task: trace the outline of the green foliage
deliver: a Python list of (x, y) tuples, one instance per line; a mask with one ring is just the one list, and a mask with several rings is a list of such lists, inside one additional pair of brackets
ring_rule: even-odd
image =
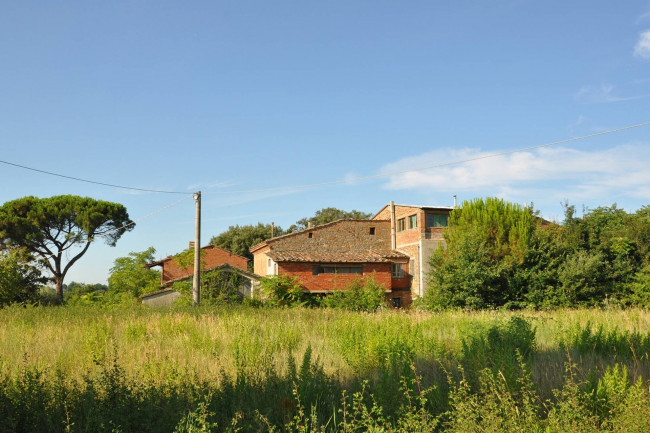
[(590, 210), (581, 218), (575, 217), (575, 208), (566, 204), (564, 224), (541, 223), (530, 210), (494, 198), (463, 203), (462, 207), (452, 212), (449, 226), (444, 232), (447, 248), (436, 251), (430, 260), (432, 270), (429, 276), (429, 289), (419, 306), (430, 309), (458, 308), (477, 309), (500, 307), (509, 308), (533, 307), (538, 308), (607, 305), (648, 305), (647, 268), (650, 264), (650, 211), (645, 207), (635, 213), (628, 213), (614, 205)]
[[(36, 256), (40, 257), (44, 265), (52, 274), (59, 299), (63, 301), (63, 291), (62, 287), (65, 276), (72, 265), (80, 259), (96, 238), (103, 237), (107, 245), (114, 246), (123, 233), (134, 228), (135, 223), (129, 219), (126, 208), (120, 204), (83, 197), (68, 195), (64, 195), (41, 199), (31, 196), (4, 203), (0, 208), (0, 240), (9, 245), (23, 247)], [(76, 246), (81, 248), (66, 264), (62, 263), (63, 251), (67, 251)]]
[(449, 226), (444, 233), (447, 248), (437, 250), (432, 257), (429, 289), (423, 305), (435, 309), (454, 307), (461, 307), (475, 309), (504, 305), (507, 301), (520, 301), (522, 297), (522, 288), (515, 276), (523, 263), (530, 245), (535, 226), (535, 220), (531, 210), (496, 198), (468, 200), (450, 214)]
[(385, 286), (377, 284), (373, 275), (363, 278), (357, 278), (345, 288), (341, 290), (336, 290), (330, 295), (325, 296), (322, 301), (322, 305), (329, 308), (335, 308), (356, 311), (373, 312), (385, 307), (386, 303)]
[(298, 279), (285, 275), (276, 275), (260, 279), (260, 287), (264, 296), (265, 301), (268, 305), (285, 307), (310, 306), (315, 305), (315, 300), (313, 296), (305, 292)]
[(39, 287), (46, 282), (46, 278), (42, 277), (40, 270), (35, 264), (30, 255), (23, 250), (18, 248), (11, 248), (0, 252), (0, 307), (14, 302), (23, 303), (36, 302)]
[(303, 218), (297, 221), (296, 224), (290, 227), (289, 232), (293, 231), (306, 229), (310, 222), (313, 226), (329, 223), (341, 219), (350, 219), (365, 220), (369, 219), (372, 215), (371, 213), (367, 213), (355, 210), (347, 211), (331, 207), (327, 207), (317, 211), (313, 217), (307, 218)]
[(141, 252), (131, 252), (128, 256), (118, 258), (114, 261), (114, 265), (110, 270), (110, 275), (108, 279), (108, 290), (115, 293), (122, 292), (127, 292), (135, 297), (158, 290), (160, 285), (160, 272), (148, 268), (144, 265), (154, 260), (155, 249), (151, 247)]
[[(243, 298), (239, 293), (239, 289), (247, 280), (235, 270), (226, 270), (214, 269), (209, 271), (201, 271), (201, 302), (206, 305), (215, 305), (241, 303)], [(193, 283), (192, 279), (186, 279), (186, 280), (175, 282), (173, 288), (186, 296), (181, 300), (177, 303), (183, 305), (185, 304), (189, 305), (192, 297)]]
[[(257, 225), (231, 226), (224, 232), (216, 236), (212, 237), (209, 243), (217, 246), (233, 253), (250, 259), (250, 265), (252, 271), (252, 264), (253, 256), (250, 251), (250, 247), (271, 238), (272, 228), (270, 224), (266, 224), (258, 223)], [(275, 225), (274, 232), (274, 237), (283, 234), (281, 227)]]

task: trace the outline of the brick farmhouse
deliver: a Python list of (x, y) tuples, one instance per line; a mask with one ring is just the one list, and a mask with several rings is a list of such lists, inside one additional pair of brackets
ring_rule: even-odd
[[(218, 268), (228, 264), (231, 268), (236, 268), (242, 271), (248, 271), (248, 265), (249, 259), (238, 255), (214, 245), (208, 245), (201, 248), (201, 259), (204, 265), (206, 271)], [(146, 264), (147, 268), (159, 266), (162, 268), (161, 275), (161, 286), (166, 287), (177, 281), (183, 280), (192, 277), (194, 268), (193, 264), (186, 268), (181, 267), (171, 255), (161, 260)]]
[(397, 205), (391, 202), (369, 220), (340, 220), (269, 239), (251, 247), (254, 258), (254, 272), (260, 276), (287, 275), (298, 278), (307, 292), (324, 294), (343, 289), (357, 277), (374, 276), (376, 282), (384, 286), (389, 300), (396, 307), (409, 305), (414, 297), (423, 296), (429, 259), (438, 246), (444, 244), (442, 230), (447, 225), (448, 215), (454, 207), (441, 207)]

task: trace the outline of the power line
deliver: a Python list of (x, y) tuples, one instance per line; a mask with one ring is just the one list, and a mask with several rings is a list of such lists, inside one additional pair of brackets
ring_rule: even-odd
[(637, 124), (572, 138), (506, 151), (476, 157), (467, 159), (459, 160), (406, 170), (365, 176), (350, 178), (318, 183), (279, 187), (244, 190), (219, 191), (215, 191), (214, 194), (232, 194), (262, 192), (282, 191), (296, 189), (306, 189), (347, 183), (375, 179), (389, 177), (409, 173), (424, 171), (432, 169), (455, 165), (522, 152), (577, 141), (599, 136), (650, 125), (650, 122)]
[(131, 187), (107, 183), (85, 179), (61, 174), (26, 166), (2, 160), (0, 160), (0, 163), (24, 169), (49, 175), (68, 179), (87, 183), (111, 187), (129, 190), (139, 191), (143, 192), (147, 192), (171, 194), (187, 194), (187, 192), (172, 191), (148, 189), (143, 188)]

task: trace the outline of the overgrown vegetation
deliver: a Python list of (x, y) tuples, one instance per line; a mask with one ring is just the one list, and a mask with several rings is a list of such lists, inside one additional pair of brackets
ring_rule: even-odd
[(650, 426), (650, 358), (650, 313), (640, 310), (567, 310), (539, 313), (413, 313), (407, 315), (389, 310), (372, 314), (329, 309), (258, 309), (241, 307), (155, 310), (139, 307), (108, 309), (69, 307), (11, 307), (0, 310), (0, 431), (195, 432), (466, 432), (470, 431), (555, 432), (645, 432)]
[(566, 206), (565, 220), (561, 225), (545, 222), (536, 216), (532, 210), (494, 198), (466, 201), (450, 215), (449, 226), (444, 232), (447, 248), (436, 251), (431, 260), (431, 272), (428, 292), (420, 306), (431, 309), (460, 308), (475, 309), (502, 307), (509, 309), (528, 307), (534, 308), (595, 306), (608, 304), (650, 306), (650, 207), (646, 206), (634, 213), (628, 213), (614, 206), (585, 211), (583, 218), (576, 217), (574, 206)]

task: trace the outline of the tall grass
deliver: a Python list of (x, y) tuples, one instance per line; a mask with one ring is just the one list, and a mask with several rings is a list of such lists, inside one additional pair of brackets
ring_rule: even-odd
[(615, 431), (611, 420), (628, 416), (627, 426), (635, 419), (624, 407), (639, 407), (648, 400), (647, 384), (650, 377), (650, 313), (640, 310), (567, 310), (551, 312), (478, 312), (410, 313), (387, 311), (370, 314), (335, 310), (228, 308), (159, 310), (142, 307), (103, 309), (90, 307), (36, 308), (11, 307), (0, 310), (0, 430), (17, 431), (191, 431), (420, 431), (459, 431), (458, 424), (475, 431), (486, 430), (479, 424), (488, 422), (497, 432), (506, 416), (520, 414), (523, 426), (562, 430), (570, 421), (587, 427)]

